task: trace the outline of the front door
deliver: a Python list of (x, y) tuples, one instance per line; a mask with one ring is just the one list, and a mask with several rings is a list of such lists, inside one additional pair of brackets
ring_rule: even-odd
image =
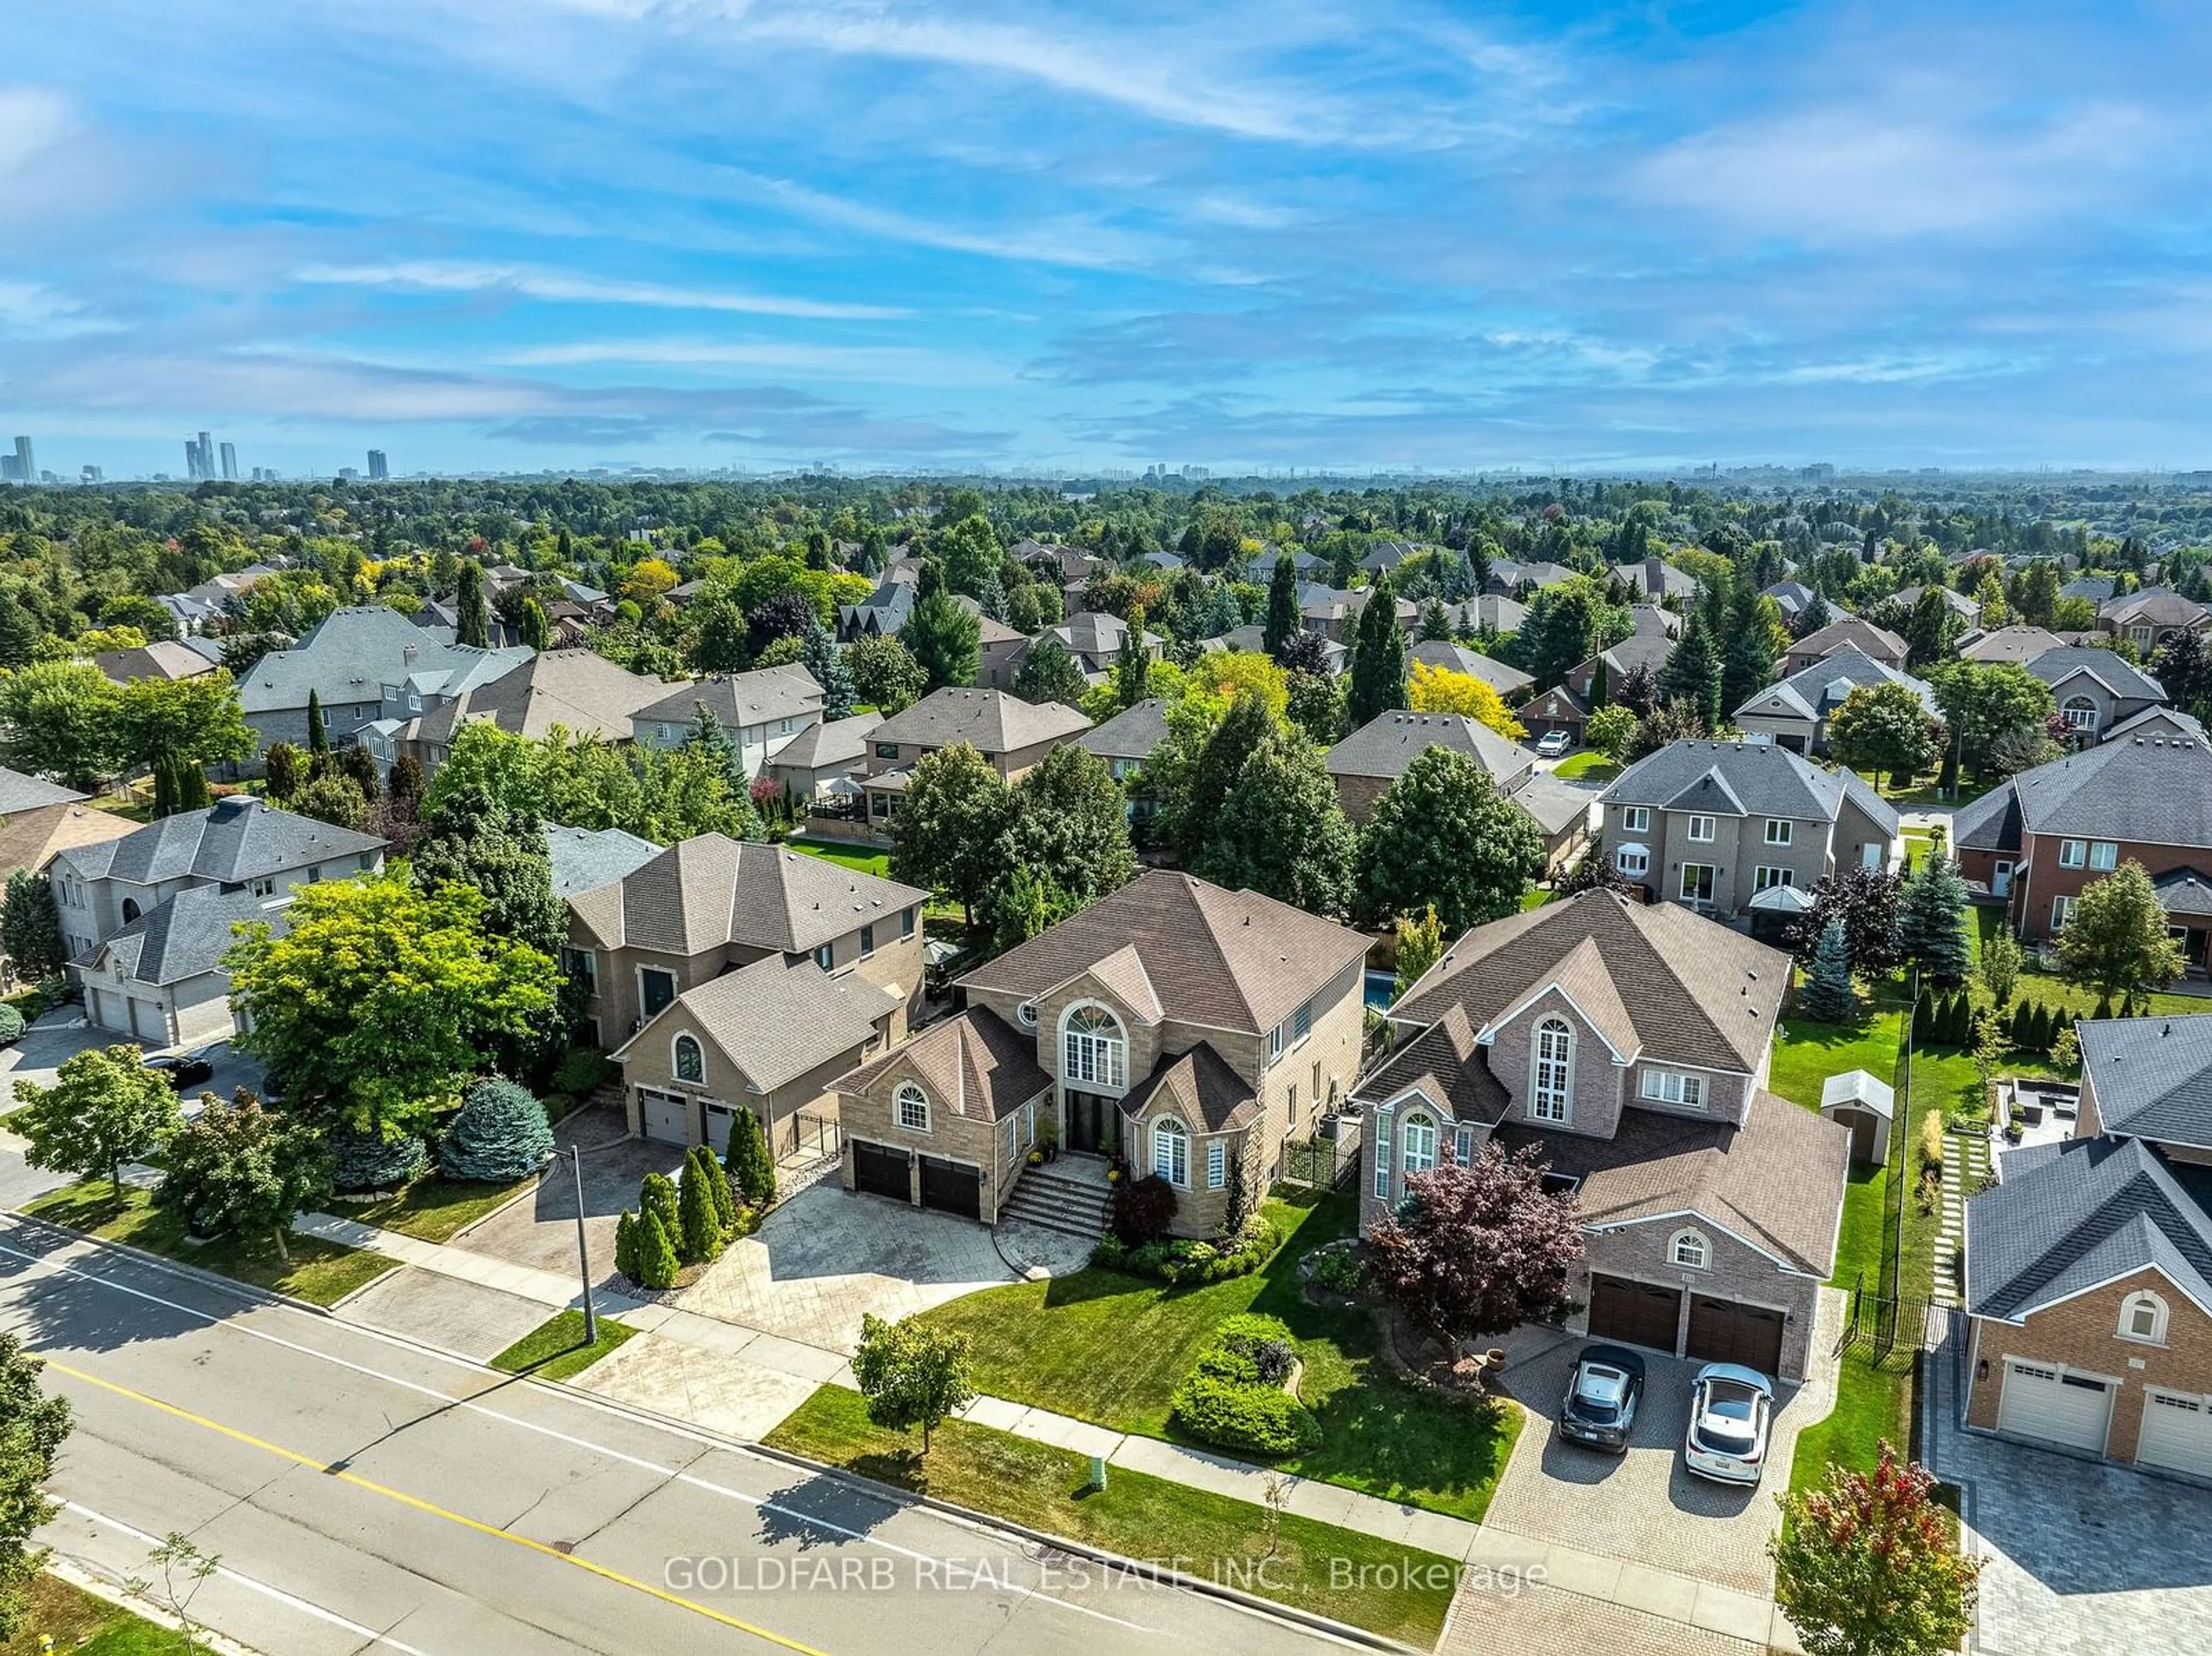
[(1104, 1096), (1071, 1090), (1065, 1095), (1066, 1121), (1066, 1148), (1075, 1152), (1110, 1155), (1118, 1149), (1119, 1101)]
[(2013, 880), (2014, 864), (2007, 861), (1997, 861), (1993, 864), (1990, 889), (1994, 895), (2002, 897), (2009, 895)]

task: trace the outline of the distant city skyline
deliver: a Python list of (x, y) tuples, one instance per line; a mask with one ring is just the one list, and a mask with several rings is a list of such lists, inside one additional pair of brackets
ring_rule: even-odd
[(178, 472), (177, 433), (220, 430), (246, 469), (329, 475), (386, 447), (415, 472), (615, 466), (1136, 470), (1175, 454), (1223, 476), (1296, 467), (1678, 472), (1705, 464), (2193, 468), (2210, 464), (2212, 117), (2197, 82), (2212, 54), (2212, 9), (2161, 1), (1936, 0), (1912, 8), (1812, 3), (1483, 9), (1391, 0), (1194, 8), (757, 0), (742, 6), (503, 8), (204, 1), (187, 31), (154, 27), (135, 0), (85, 0), (15, 21), (0, 82), (0, 415), (59, 475)]

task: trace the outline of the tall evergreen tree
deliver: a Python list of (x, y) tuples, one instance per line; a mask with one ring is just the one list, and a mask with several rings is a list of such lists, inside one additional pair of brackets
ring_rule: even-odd
[(1146, 607), (1140, 604), (1132, 607), (1127, 622), (1127, 632), (1124, 646), (1115, 664), (1114, 681), (1116, 701), (1121, 708), (1130, 708), (1144, 699), (1149, 681), (1151, 660), (1144, 642), (1147, 620)]
[(1404, 638), (1397, 625), (1395, 593), (1388, 570), (1379, 573), (1359, 617), (1351, 670), (1349, 718), (1352, 729), (1358, 729), (1384, 713), (1408, 706), (1407, 658)]
[(1969, 893), (1956, 865), (1940, 854), (1929, 854), (1903, 887), (1899, 907), (1899, 943), (1907, 962), (1917, 964), (1928, 981), (1949, 988), (1963, 983), (1972, 962), (1964, 926)]
[(485, 647), (489, 642), (489, 616), (483, 587), (483, 573), (480, 567), (471, 559), (462, 559), (458, 567), (455, 604), (456, 623), (455, 640), (459, 645)]
[(325, 718), (317, 690), (311, 688), (307, 710), (308, 749), (312, 756), (311, 766), (318, 767), (327, 757), (331, 747)]
[(1769, 602), (1747, 579), (1735, 581), (1729, 604), (1726, 634), (1721, 653), (1722, 681), (1720, 707), (1730, 717), (1772, 678), (1776, 658), (1773, 634), (1768, 617)]
[(1277, 655), (1288, 638), (1300, 630), (1301, 622), (1295, 563), (1290, 553), (1278, 555), (1270, 579), (1266, 617), (1263, 628), (1263, 647), (1270, 656)]
[(980, 660), (980, 620), (958, 604), (937, 572), (933, 561), (924, 561), (915, 606), (898, 637), (924, 672), (927, 692), (947, 687), (963, 688), (974, 685)]
[(1800, 992), (1800, 1006), (1805, 1016), (1819, 1022), (1838, 1025), (1850, 1023), (1856, 1018), (1857, 1004), (1843, 919), (1839, 916), (1830, 919), (1822, 931)]
[(1722, 676), (1720, 659), (1702, 611), (1692, 615), (1668, 657), (1660, 676), (1660, 691), (1667, 701), (1689, 713), (1709, 731), (1717, 728), (1721, 719)]
[(827, 723), (851, 717), (856, 698), (852, 676), (844, 656), (826, 626), (817, 617), (812, 620), (803, 637), (800, 661), (823, 691), (823, 719)]

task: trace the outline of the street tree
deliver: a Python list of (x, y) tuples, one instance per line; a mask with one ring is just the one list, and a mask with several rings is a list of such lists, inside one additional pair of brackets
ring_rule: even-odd
[(105, 1174), (115, 1199), (122, 1198), (120, 1167), (152, 1151), (165, 1141), (182, 1119), (177, 1096), (161, 1073), (143, 1068), (140, 1047), (132, 1044), (81, 1050), (61, 1064), (52, 1088), (22, 1079), (15, 1083), (14, 1096), (23, 1107), (9, 1117), (10, 1129), (28, 1141), (26, 1159), (31, 1166), (87, 1177)]
[(1455, 936), (1468, 928), (1518, 912), (1529, 883), (1543, 868), (1545, 842), (1527, 812), (1500, 796), (1483, 767), (1462, 752), (1432, 744), (1416, 757), (1382, 794), (1359, 844), (1357, 865), (1358, 908), (1366, 924), (1379, 925), (1399, 914), (1431, 909), (1447, 932)]
[(46, 1495), (59, 1447), (71, 1427), (70, 1406), (65, 1398), (46, 1395), (39, 1383), (43, 1363), (26, 1348), (18, 1334), (0, 1332), (0, 1641), (13, 1641), (24, 1629), (30, 1611), (30, 1587), (46, 1562), (46, 1550), (33, 1545), (33, 1535), (61, 1510)]
[(269, 1111), (243, 1089), (230, 1106), (209, 1097), (196, 1117), (180, 1125), (167, 1141), (163, 1177), (155, 1193), (155, 1204), (177, 1215), (194, 1236), (234, 1234), (270, 1240), (281, 1259), (289, 1260), (287, 1235), (295, 1213), (320, 1207), (332, 1190), (333, 1161), (326, 1134), (307, 1120)]
[(922, 1435), (921, 1453), (927, 1457), (934, 1429), (970, 1404), (976, 1395), (966, 1335), (908, 1318), (893, 1325), (864, 1313), (860, 1339), (851, 1361), (856, 1387), (866, 1400), (869, 1420), (878, 1426), (903, 1432), (919, 1428)]
[[(1434, 1169), (1407, 1175), (1404, 1198), (1395, 1212), (1370, 1228), (1366, 1249), (1372, 1280), (1397, 1311), (1451, 1350), (1467, 1340), (1494, 1335), (1555, 1315), (1566, 1298), (1570, 1275), (1584, 1252), (1577, 1199), (1571, 1192), (1547, 1189), (1545, 1156), (1534, 1145), (1509, 1155), (1501, 1145), (1486, 1140), (1464, 1166), (1445, 1156)], [(1412, 1116), (1402, 1112), (1396, 1131), (1407, 1132)]]
[(1947, 1516), (1935, 1499), (1935, 1476), (1916, 1463), (1901, 1463), (1885, 1440), (1871, 1474), (1834, 1462), (1818, 1487), (1781, 1495), (1784, 1521), (1767, 1546), (1775, 1566), (1777, 1599), (1810, 1656), (1929, 1656), (1958, 1648), (1972, 1624), (1983, 1560), (1957, 1550)]
[(2069, 981), (2098, 992), (2101, 998), (2123, 1004), (2141, 988), (2161, 989), (2183, 974), (2184, 962), (2179, 944), (2169, 936), (2169, 922), (2148, 874), (2140, 863), (2130, 858), (2109, 877), (2090, 883), (2079, 895), (2056, 942), (2061, 973)]

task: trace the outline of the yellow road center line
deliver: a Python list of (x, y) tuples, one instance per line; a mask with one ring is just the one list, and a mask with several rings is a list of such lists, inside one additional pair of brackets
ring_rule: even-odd
[(339, 1464), (325, 1462), (48, 1356), (40, 1357), (46, 1368), (261, 1451), (471, 1531), (512, 1544), (804, 1656), (825, 1656), (825, 1653), (679, 1594), (508, 1530), (489, 1525), (356, 1474)]

